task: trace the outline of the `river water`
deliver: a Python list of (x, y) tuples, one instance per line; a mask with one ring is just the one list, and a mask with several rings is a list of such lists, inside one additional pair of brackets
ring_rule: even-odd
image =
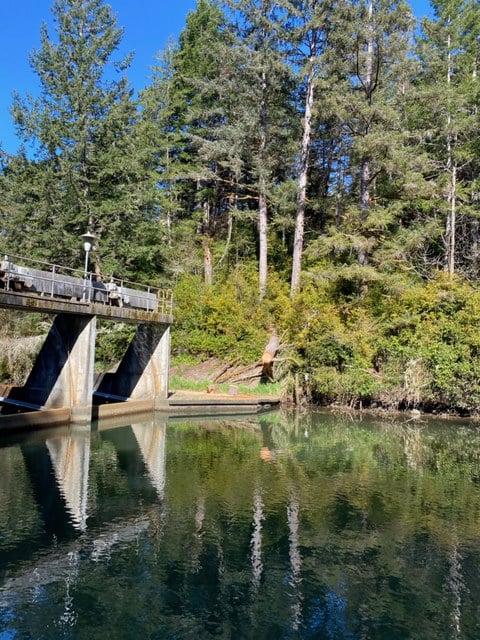
[(471, 422), (434, 422), (356, 417), (319, 412), (291, 415), (276, 412), (258, 417), (164, 422), (144, 417), (134, 424), (103, 423), (41, 432), (0, 442), (0, 639), (239, 639), (435, 639), (480, 638), (480, 430)]

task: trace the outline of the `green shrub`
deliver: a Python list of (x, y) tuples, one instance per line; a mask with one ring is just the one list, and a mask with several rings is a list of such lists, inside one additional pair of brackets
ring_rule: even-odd
[(412, 282), (410, 287), (400, 286), (397, 280), (394, 296), (389, 282), (378, 282), (364, 295), (339, 297), (338, 288), (332, 293), (327, 282), (310, 283), (296, 299), (286, 320), (290, 340), (295, 346), (301, 358), (300, 370), (311, 374), (313, 397), (322, 404), (335, 402), (355, 406), (373, 403), (392, 408), (409, 408), (415, 407), (447, 409), (480, 413), (480, 292), (470, 284), (456, 279), (448, 279), (443, 273), (430, 282)]
[(260, 303), (258, 299), (258, 285), (252, 272), (245, 270), (239, 270), (228, 279), (207, 287), (199, 277), (187, 276), (181, 278), (174, 292), (175, 306), (175, 323), (172, 329), (172, 350), (175, 355), (186, 355), (208, 357), (214, 356), (227, 360), (239, 358), (241, 362), (254, 362), (260, 359), (268, 338), (266, 330), (270, 323), (276, 323), (278, 297), (271, 297)]
[(371, 404), (372, 399), (378, 390), (378, 381), (374, 373), (364, 370), (356, 368), (350, 368), (342, 372), (330, 367), (322, 367), (315, 370), (312, 392), (314, 400), (323, 404), (333, 404), (333, 403), (356, 408)]

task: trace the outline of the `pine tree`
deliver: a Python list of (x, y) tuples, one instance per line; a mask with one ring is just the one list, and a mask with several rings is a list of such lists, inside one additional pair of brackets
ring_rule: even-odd
[(232, 126), (243, 132), (245, 155), (244, 185), (251, 192), (256, 191), (257, 209), (259, 293), (260, 300), (265, 296), (268, 276), (268, 226), (271, 219), (276, 187), (287, 178), (293, 163), (290, 151), (292, 88), (291, 74), (285, 62), (282, 49), (283, 43), (281, 32), (282, 7), (276, 2), (268, 0), (240, 0), (227, 3), (233, 13), (233, 27), (242, 61), (236, 76), (237, 89), (236, 104), (237, 117), (232, 121)]
[(433, 4), (434, 18), (423, 20), (419, 49), (422, 71), (419, 81), (419, 98), (423, 106), (423, 117), (418, 123), (420, 130), (426, 131), (425, 142), (434, 166), (433, 177), (437, 187), (437, 212), (444, 217), (443, 244), (444, 248), (443, 267), (452, 276), (458, 269), (475, 276), (478, 272), (477, 261), (479, 240), (477, 195), (479, 182), (478, 142), (480, 134), (478, 115), (479, 91), (478, 70), (480, 51), (478, 35), (480, 28), (480, 8), (476, 2), (468, 0), (435, 0)]
[[(31, 65), (41, 82), (41, 95), (37, 98), (15, 96), (12, 112), (19, 134), (32, 151), (19, 156), (11, 167), (12, 190), (17, 192), (18, 213), (6, 221), (7, 241), (13, 240), (16, 228), (27, 219), (33, 234), (41, 233), (48, 227), (51, 241), (43, 243), (43, 257), (69, 264), (78, 264), (79, 244), (78, 236), (88, 228), (98, 236), (97, 268), (105, 272), (149, 270), (148, 266), (139, 264), (141, 253), (134, 230), (153, 214), (149, 199), (152, 192), (145, 185), (144, 163), (136, 129), (137, 110), (125, 73), (130, 59), (112, 63), (112, 57), (121, 42), (122, 29), (118, 28), (110, 7), (101, 0), (55, 0), (52, 11), (57, 39), (51, 38), (46, 26), (42, 27), (40, 48), (31, 54)], [(35, 193), (28, 194), (21, 183), (25, 170), (35, 173), (32, 183)]]

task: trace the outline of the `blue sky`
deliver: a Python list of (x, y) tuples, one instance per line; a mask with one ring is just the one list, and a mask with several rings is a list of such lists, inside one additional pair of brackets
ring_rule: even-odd
[[(39, 46), (40, 27), (43, 21), (51, 26), (51, 7), (54, 0), (0, 0), (0, 40), (3, 52), (0, 64), (0, 146), (9, 153), (15, 153), (19, 148), (9, 110), (12, 102), (12, 94), (16, 89), (22, 97), (28, 93), (35, 93), (37, 88), (37, 79), (29, 65), (29, 53)], [(118, 25), (125, 28), (121, 54), (133, 51), (135, 55), (134, 60), (128, 72), (130, 83), (137, 92), (149, 83), (156, 54), (164, 48), (170, 36), (177, 38), (185, 23), (186, 14), (195, 8), (196, 0), (110, 0), (110, 4), (118, 19)], [(418, 18), (429, 12), (429, 0), (413, 0), (411, 4)]]

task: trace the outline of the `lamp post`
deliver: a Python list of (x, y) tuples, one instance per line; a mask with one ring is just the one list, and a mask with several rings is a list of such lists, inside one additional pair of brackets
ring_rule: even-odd
[(88, 231), (80, 236), (83, 240), (83, 245), (85, 252), (85, 256), (84, 275), (85, 287), (84, 298), (85, 300), (87, 287), (88, 267), (89, 254), (92, 248), (93, 243), (96, 238), (96, 236), (89, 231)]

